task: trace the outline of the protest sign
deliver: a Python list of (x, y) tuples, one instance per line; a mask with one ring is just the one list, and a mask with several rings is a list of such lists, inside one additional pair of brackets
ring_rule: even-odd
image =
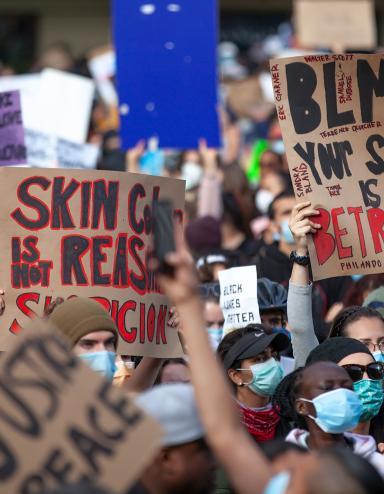
[(116, 71), (116, 58), (114, 50), (111, 46), (108, 45), (94, 50), (88, 55), (88, 67), (93, 78), (96, 82), (97, 89), (100, 95), (107, 104), (113, 106), (117, 106), (118, 100), (116, 90), (113, 81)]
[(100, 152), (99, 146), (92, 144), (79, 144), (56, 137), (52, 135), (28, 129), (26, 129), (27, 163), (31, 166), (50, 168), (67, 168), (72, 169), (77, 168), (94, 169), (96, 167)]
[(121, 134), (124, 148), (133, 147), (141, 139), (158, 138), (160, 148), (197, 148), (199, 139), (205, 137), (210, 147), (220, 147), (218, 108), (218, 86), (216, 65), (218, 32), (218, 9), (217, 0), (197, 0), (186, 2), (165, 2), (161, 0), (153, 0), (149, 3), (144, 3), (140, 0), (114, 0), (113, 5), (114, 36), (117, 61), (117, 82), (120, 112)]
[(160, 293), (155, 274), (148, 269), (148, 257), (153, 235), (152, 214), (152, 200), (171, 199), (177, 218), (181, 218), (184, 201), (184, 181), (126, 173), (97, 171), (25, 168), (6, 168), (0, 169), (0, 245), (2, 256), (0, 271), (0, 287), (5, 290), (6, 310), (0, 321), (0, 349), (4, 350), (5, 338), (8, 332), (16, 334), (34, 314), (41, 315), (54, 297), (86, 296), (95, 298), (109, 311), (118, 324), (121, 338), (119, 348), (120, 354), (163, 356), (179, 356), (182, 352), (176, 332), (167, 328), (169, 305), (168, 299)]
[(309, 250), (314, 278), (319, 279), (342, 275), (383, 273), (384, 225), (384, 211), (382, 207), (384, 180), (383, 132), (384, 86), (384, 57), (379, 55), (347, 54), (331, 54), (271, 60), (271, 70), (278, 116), (283, 135), (292, 180), (297, 200), (301, 202), (310, 200), (321, 214), (313, 220), (322, 225), (322, 229), (310, 238)]
[(23, 124), (20, 97), (19, 91), (0, 92), (0, 166), (13, 165), (22, 164), (26, 162), (26, 153), (24, 129)]
[(261, 323), (257, 294), (257, 277), (256, 266), (246, 266), (224, 270), (219, 272), (220, 289), (220, 304), (225, 318), (224, 329), (224, 334), (236, 329), (246, 327), (248, 324)]
[(377, 41), (374, 2), (370, 0), (295, 0), (294, 8), (295, 29), (300, 46), (309, 48), (320, 47), (334, 50), (359, 49), (372, 49), (376, 47)]
[(41, 494), (61, 484), (85, 481), (93, 482), (117, 494), (125, 494), (130, 485), (135, 482), (160, 445), (161, 427), (136, 406), (131, 398), (100, 377), (72, 354), (66, 344), (52, 328), (47, 327), (40, 321), (38, 327), (29, 329), (12, 342), (7, 352), (0, 360), (0, 427), (1, 431), (0, 444), (1, 458), (0, 481), (0, 494)]

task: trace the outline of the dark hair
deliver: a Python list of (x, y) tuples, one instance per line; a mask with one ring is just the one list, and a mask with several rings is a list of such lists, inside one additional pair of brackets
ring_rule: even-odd
[(384, 319), (378, 311), (369, 307), (353, 306), (346, 308), (337, 315), (334, 320), (330, 329), (329, 338), (344, 336), (347, 336), (346, 331), (348, 324), (355, 322), (363, 318), (377, 318), (384, 322)]
[(304, 367), (301, 367), (284, 377), (277, 387), (273, 396), (272, 397), (272, 406), (280, 416), (282, 418), (302, 429), (307, 429), (305, 419), (301, 415), (297, 413), (295, 405), (296, 400), (298, 397), (298, 391), (301, 383)]
[(346, 307), (358, 305), (363, 305), (364, 300), (366, 292), (371, 292), (380, 287), (384, 285), (384, 273), (380, 274), (366, 275), (357, 281), (351, 283), (344, 296), (342, 300), (344, 306)]
[(361, 492), (368, 494), (380, 494), (384, 492), (384, 481), (374, 466), (366, 459), (354, 453), (347, 448), (337, 445), (320, 450), (317, 454), (318, 457), (330, 461), (331, 464), (339, 465), (344, 471), (347, 477), (355, 481), (361, 489)]
[(172, 359), (168, 359), (164, 360), (156, 378), (154, 385), (162, 384), (161, 383), (162, 375), (164, 368), (171, 364), (178, 364), (183, 365), (188, 368), (188, 365), (184, 358), (172, 358)]
[(272, 220), (274, 220), (275, 216), (275, 206), (278, 201), (282, 199), (293, 198), (295, 197), (294, 191), (291, 185), (290, 187), (288, 187), (274, 198), (268, 209), (268, 217)]
[[(245, 335), (254, 333), (256, 329), (266, 332), (266, 330), (264, 326), (260, 324), (253, 324), (243, 328), (234, 330), (228, 333), (222, 340), (219, 345), (217, 349), (217, 353), (220, 359), (224, 362), (226, 356), (231, 349), (235, 343), (245, 336)], [(236, 360), (231, 366), (231, 368), (238, 368), (241, 364), (241, 360)]]

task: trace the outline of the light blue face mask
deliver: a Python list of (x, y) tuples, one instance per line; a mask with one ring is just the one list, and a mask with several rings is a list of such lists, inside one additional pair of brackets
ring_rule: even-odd
[(351, 275), (351, 276), (353, 280), (353, 281), (357, 282), (358, 281), (364, 277), (364, 275), (358, 274), (355, 274)]
[(373, 353), (372, 351), (373, 358), (374, 356), (375, 361), (379, 362), (383, 362), (384, 364), (384, 354), (380, 351), (374, 351)]
[(339, 388), (334, 390), (324, 393), (311, 400), (303, 398), (299, 398), (299, 400), (305, 401), (313, 404), (316, 411), (316, 417), (308, 415), (324, 432), (332, 434), (341, 434), (356, 428), (363, 410), (361, 402), (357, 394), (351, 390), (343, 388)]
[(273, 476), (265, 488), (262, 494), (285, 494), (290, 482), (290, 477), (291, 477), (289, 472), (282, 472), (274, 476)]
[(85, 361), (89, 367), (97, 373), (101, 374), (105, 379), (112, 381), (114, 375), (117, 368), (115, 362), (116, 356), (116, 352), (104, 351), (100, 351), (96, 352), (85, 353), (78, 356)]
[(246, 385), (255, 393), (262, 396), (272, 396), (278, 385), (282, 380), (284, 373), (280, 363), (272, 357), (265, 362), (253, 365), (248, 369), (237, 369), (241, 371), (251, 370), (253, 378), (251, 382)]
[(207, 328), (208, 334), (210, 340), (211, 346), (212, 347), (214, 351), (216, 351), (220, 343), (223, 338), (223, 329), (222, 327), (220, 328)]
[(292, 233), (289, 227), (289, 223), (288, 220), (284, 220), (280, 225), (281, 231), (281, 237), (286, 243), (291, 245), (295, 244), (295, 241)]

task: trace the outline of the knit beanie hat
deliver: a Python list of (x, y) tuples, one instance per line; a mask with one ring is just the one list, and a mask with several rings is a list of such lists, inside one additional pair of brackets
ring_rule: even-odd
[(49, 320), (69, 341), (72, 347), (84, 336), (89, 333), (97, 331), (111, 331), (118, 337), (118, 331), (115, 322), (103, 306), (94, 300), (88, 298), (76, 297), (67, 300), (57, 307), (49, 317)]
[(369, 307), (376, 310), (380, 313), (383, 318), (384, 316), (384, 286), (382, 286), (377, 289), (371, 292), (364, 301), (363, 306), (368, 307)]
[(198, 218), (189, 222), (185, 230), (185, 235), (188, 246), (193, 252), (200, 253), (208, 252), (216, 249), (220, 249), (221, 243), (221, 233), (219, 220), (209, 216)]
[(306, 361), (307, 366), (319, 361), (329, 361), (337, 364), (345, 357), (355, 353), (365, 353), (369, 355), (372, 355), (367, 346), (358, 340), (346, 337), (335, 337), (326, 340), (311, 351)]

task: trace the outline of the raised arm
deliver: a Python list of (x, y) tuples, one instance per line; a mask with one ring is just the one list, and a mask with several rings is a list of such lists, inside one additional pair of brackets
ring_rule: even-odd
[[(316, 347), (319, 343), (314, 331), (312, 312), (312, 285), (309, 278), (309, 265), (304, 266), (294, 261), (289, 285), (287, 309), (288, 322), (292, 337), (292, 344), (296, 367), (300, 367), (304, 365), (308, 355), (312, 349)], [(309, 218), (318, 214), (318, 212), (312, 208), (310, 202), (305, 202), (296, 205), (292, 211), (290, 222), (290, 228), (294, 237), (296, 246), (296, 253), (298, 257), (304, 257), (308, 256), (307, 235), (311, 233), (315, 233), (320, 226)]]
[(271, 476), (270, 466), (263, 454), (241, 425), (236, 407), (228, 384), (222, 368), (211, 349), (202, 314), (203, 310), (202, 303), (198, 295), (197, 284), (193, 266), (188, 254), (179, 240), (178, 252), (171, 255), (167, 261), (175, 267), (175, 274), (173, 278), (162, 275), (159, 280), (164, 290), (174, 303), (180, 317), (190, 360), (189, 360), (192, 382), (195, 388), (197, 402), (206, 432), (207, 440), (219, 461), (225, 469), (234, 488), (239, 494), (256, 494), (261, 493)]

